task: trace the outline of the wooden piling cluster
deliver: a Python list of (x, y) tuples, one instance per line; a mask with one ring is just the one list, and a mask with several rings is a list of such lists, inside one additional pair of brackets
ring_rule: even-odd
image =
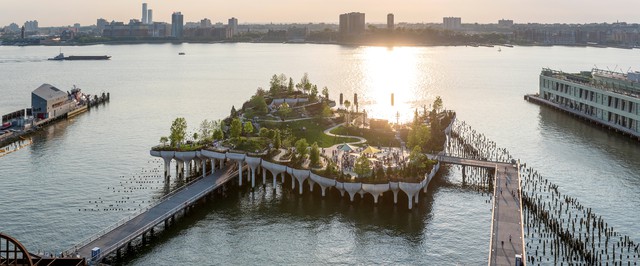
[[(561, 194), (558, 186), (543, 177), (534, 169), (523, 164), (520, 168), (524, 226), (524, 234), (527, 253), (523, 260), (532, 265), (552, 264), (557, 265), (572, 265), (576, 264), (595, 265), (637, 265), (640, 261), (640, 243), (636, 243), (628, 236), (620, 233), (607, 223), (603, 217), (594, 213), (592, 209), (584, 206), (576, 198)], [(463, 121), (456, 121), (451, 134), (451, 139), (447, 145), (447, 153), (462, 157), (501, 162), (511, 162), (513, 158), (506, 149), (497, 147), (495, 143), (473, 129)], [(474, 176), (478, 174), (477, 170), (463, 168), (463, 181), (469, 180), (469, 176)]]

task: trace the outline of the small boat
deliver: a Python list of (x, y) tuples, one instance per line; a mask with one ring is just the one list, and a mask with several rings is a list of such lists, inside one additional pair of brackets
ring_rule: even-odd
[(177, 54), (181, 55), (185, 55), (185, 53), (184, 52), (180, 52)]
[(2, 130), (10, 128), (12, 125), (12, 123), (10, 122), (6, 122), (4, 123), (0, 126), (0, 130)]
[(60, 54), (52, 58), (47, 59), (50, 60), (60, 61), (65, 60), (107, 60), (111, 58), (111, 56), (103, 55), (105, 56), (69, 56), (65, 57), (63, 53), (60, 53)]

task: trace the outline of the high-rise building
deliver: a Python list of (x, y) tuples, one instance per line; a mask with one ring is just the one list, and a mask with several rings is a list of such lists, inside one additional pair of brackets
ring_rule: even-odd
[(238, 19), (234, 17), (233, 17), (229, 19), (228, 20), (228, 38), (232, 38), (236, 35), (237, 31), (238, 23)]
[(387, 29), (389, 30), (393, 30), (394, 28), (394, 15), (391, 13), (390, 12), (387, 16)]
[(461, 28), (461, 18), (459, 17), (444, 17), (443, 20), (443, 25), (444, 29), (448, 29), (452, 30), (453, 29), (457, 29)]
[(513, 20), (501, 19), (498, 21), (498, 25), (504, 27), (509, 27), (513, 26)]
[(147, 7), (147, 3), (142, 3), (142, 16), (141, 21), (143, 24), (147, 24), (147, 18), (148, 14)]
[(32, 20), (34, 21), (26, 21), (24, 24), (25, 31), (30, 32), (34, 32), (38, 31), (38, 21), (36, 20)]
[(200, 27), (203, 28), (210, 28), (212, 27), (212, 23), (210, 19), (206, 18), (205, 18), (200, 21)]
[(96, 26), (98, 31), (101, 33), (109, 23), (108, 21), (102, 18), (98, 19), (97, 18)]
[(183, 20), (183, 15), (179, 12), (174, 12), (172, 15), (172, 22), (171, 27), (172, 25), (171, 32), (171, 36), (177, 38), (182, 38), (183, 34), (183, 29), (184, 25)]
[(147, 19), (146, 24), (153, 24), (153, 11), (152, 9), (148, 9), (147, 13), (148, 15), (147, 14)]
[(357, 35), (361, 34), (365, 32), (365, 14), (357, 12), (350, 12), (352, 13), (341, 14), (339, 18), (339, 31), (341, 36), (348, 36)]

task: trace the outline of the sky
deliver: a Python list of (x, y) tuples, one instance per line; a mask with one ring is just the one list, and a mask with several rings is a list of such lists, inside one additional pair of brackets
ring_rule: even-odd
[(640, 23), (640, 17), (637, 12), (640, 8), (640, 0), (609, 0), (605, 1), (587, 0), (392, 0), (217, 0), (148, 0), (144, 1), (132, 0), (0, 0), (0, 27), (14, 22), (21, 26), (26, 20), (37, 20), (40, 27), (72, 25), (77, 22), (83, 25), (94, 25), (99, 17), (111, 21), (122, 21), (126, 23), (132, 18), (141, 19), (141, 7), (143, 2), (147, 3), (149, 9), (153, 9), (154, 21), (170, 22), (172, 13), (177, 10), (183, 13), (185, 22), (198, 21), (203, 18), (208, 18), (214, 22), (222, 22), (226, 24), (228, 18), (237, 17), (240, 24), (255, 23), (337, 23), (339, 14), (351, 12), (365, 12), (367, 23), (382, 23), (386, 21), (386, 14), (394, 13), (396, 23), (404, 22), (413, 23), (442, 23), (442, 17), (454, 16), (462, 18), (462, 23), (496, 23), (500, 19), (512, 19), (516, 23), (588, 23), (619, 22)]

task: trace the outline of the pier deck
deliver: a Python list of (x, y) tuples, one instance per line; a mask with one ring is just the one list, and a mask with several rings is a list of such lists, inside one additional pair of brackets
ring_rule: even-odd
[(128, 243), (179, 212), (183, 210), (219, 187), (223, 185), (237, 175), (237, 169), (232, 165), (218, 170), (213, 174), (208, 175), (190, 184), (173, 194), (165, 198), (160, 202), (122, 224), (111, 229), (106, 229), (99, 233), (94, 239), (90, 239), (84, 243), (77, 245), (74, 249), (80, 257), (91, 259), (91, 251), (94, 247), (98, 247), (102, 250), (100, 257), (96, 258), (98, 260), (124, 246)]
[(515, 255), (521, 255), (523, 264), (525, 256), (522, 214), (521, 191), (520, 178), (517, 164), (468, 159), (451, 156), (438, 156), (438, 160), (445, 163), (457, 164), (465, 166), (481, 167), (495, 169), (494, 190), (494, 196), (492, 212), (490, 251), (488, 265), (517, 265)]
[(489, 265), (517, 265), (515, 255), (518, 254), (524, 256), (524, 246), (521, 202), (520, 195), (520, 181), (518, 168), (511, 165), (505, 166), (500, 164), (496, 170), (492, 218), (492, 230), (489, 263)]

